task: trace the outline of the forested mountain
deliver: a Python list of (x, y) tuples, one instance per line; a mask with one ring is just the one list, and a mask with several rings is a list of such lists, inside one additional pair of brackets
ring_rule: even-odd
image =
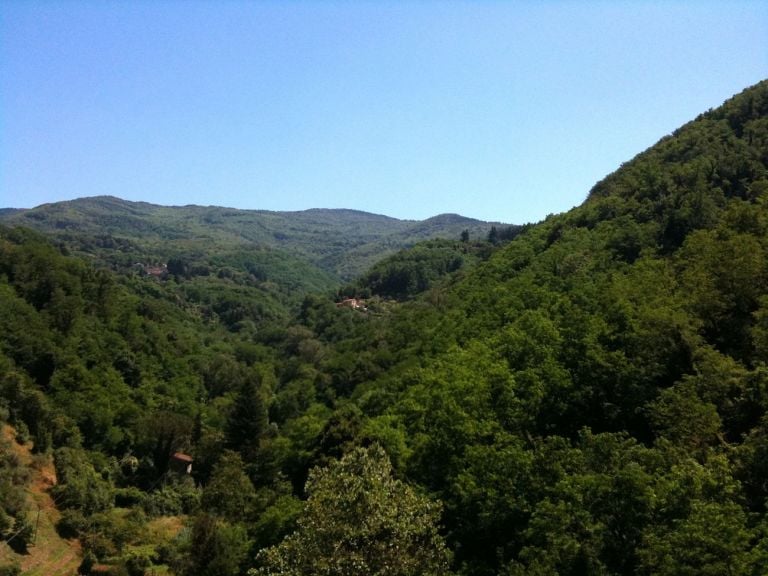
[(262, 271), (268, 276), (279, 259), (290, 261), (290, 266), (317, 278), (316, 282), (305, 287), (315, 290), (341, 280), (351, 280), (379, 259), (422, 240), (433, 238), (457, 238), (466, 229), (474, 239), (485, 237), (495, 223), (488, 223), (452, 214), (440, 215), (424, 221), (408, 221), (352, 210), (330, 209), (314, 209), (298, 212), (278, 212), (195, 206), (169, 207), (140, 202), (131, 202), (112, 197), (95, 197), (44, 205), (30, 210), (0, 211), (0, 222), (29, 227), (50, 234), (74, 252), (97, 257), (104, 263), (123, 268), (152, 258), (165, 261), (171, 258), (186, 260), (191, 267), (210, 265), (205, 260), (216, 254), (237, 255), (243, 259), (243, 252), (272, 253), (267, 262), (260, 263)]
[[(767, 574), (768, 565), (768, 81), (755, 86), (677, 130), (594, 186), (583, 206), (526, 228), (509, 242), (473, 244), (474, 240), (426, 243), (382, 261), (349, 287), (368, 296), (363, 305), (338, 306), (326, 294), (306, 295), (293, 317), (259, 310), (254, 286), (233, 282), (223, 310), (194, 296), (184, 282), (155, 282), (141, 276), (109, 272), (62, 251), (60, 240), (15, 227), (0, 230), (0, 415), (55, 461), (59, 482), (51, 492), (64, 512), (58, 529), (83, 543), (83, 573), (97, 565), (116, 574), (142, 574), (151, 567), (180, 575), (301, 574), (622, 575)], [(12, 466), (0, 467), (0, 528), (32, 547), (28, 510), (14, 487)], [(185, 529), (157, 534), (157, 522), (183, 524)], [(0, 560), (20, 558), (3, 547)]]

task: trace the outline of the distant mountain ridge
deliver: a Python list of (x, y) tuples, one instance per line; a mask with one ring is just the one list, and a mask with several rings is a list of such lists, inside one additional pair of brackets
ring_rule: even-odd
[(53, 235), (78, 251), (89, 252), (81, 239), (108, 236), (127, 241), (164, 259), (191, 248), (201, 249), (210, 244), (283, 250), (301, 258), (340, 280), (348, 280), (360, 274), (381, 258), (423, 240), (435, 238), (458, 238), (465, 229), (475, 238), (487, 235), (492, 226), (504, 226), (500, 223), (485, 222), (453, 214), (442, 214), (423, 221), (405, 220), (349, 209), (313, 209), (291, 212), (238, 209), (214, 206), (164, 206), (143, 202), (133, 202), (110, 196), (97, 196), (42, 205), (32, 209), (0, 210), (0, 222), (7, 225), (23, 225)]

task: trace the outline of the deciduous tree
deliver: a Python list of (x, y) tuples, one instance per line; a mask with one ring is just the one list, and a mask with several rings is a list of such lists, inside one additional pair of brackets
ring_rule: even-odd
[(437, 528), (440, 506), (417, 493), (403, 482), (393, 478), (390, 461), (383, 449), (376, 445), (368, 449), (358, 448), (325, 468), (315, 468), (310, 474), (306, 489), (309, 496), (296, 531), (276, 546), (266, 549), (259, 554), (260, 567), (249, 572), (253, 576), (348, 576), (364, 574), (374, 576), (435, 576), (448, 574), (449, 554)]

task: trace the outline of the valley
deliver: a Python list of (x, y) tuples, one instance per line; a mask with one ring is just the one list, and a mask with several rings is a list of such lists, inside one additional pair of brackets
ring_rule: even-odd
[[(83, 573), (195, 576), (426, 574), (446, 576), (768, 574), (768, 371), (768, 81), (763, 81), (684, 125), (594, 185), (583, 205), (535, 224), (512, 226), (447, 215), (416, 223), (352, 211), (318, 210), (286, 214), (207, 207), (164, 207), (99, 196), (19, 211), (0, 211), (0, 416), (7, 439), (0, 479), (0, 533), (4, 539), (19, 531), (29, 540), (29, 556), (2, 547), (0, 571), (70, 574), (76, 560)], [(38, 506), (46, 511), (36, 543), (27, 527)], [(14, 458), (33, 470), (26, 479), (14, 472)], [(32, 444), (14, 443), (20, 431)]]

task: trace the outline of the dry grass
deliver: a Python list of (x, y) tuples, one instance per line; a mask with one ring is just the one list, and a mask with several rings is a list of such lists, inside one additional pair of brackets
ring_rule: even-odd
[(155, 542), (168, 542), (174, 539), (183, 528), (183, 518), (178, 516), (166, 516), (151, 520), (147, 526), (150, 536), (150, 541)]
[(60, 514), (48, 491), (56, 482), (55, 472), (51, 458), (31, 454), (31, 443), (19, 444), (15, 441), (15, 431), (10, 426), (4, 425), (2, 431), (3, 437), (9, 441), (11, 450), (17, 455), (21, 464), (29, 468), (31, 475), (30, 483), (27, 487), (31, 522), (37, 526), (35, 538), (27, 554), (19, 555), (15, 553), (4, 543), (0, 547), (0, 564), (18, 562), (21, 566), (23, 576), (74, 576), (81, 561), (81, 548), (78, 540), (63, 540), (54, 529)]

